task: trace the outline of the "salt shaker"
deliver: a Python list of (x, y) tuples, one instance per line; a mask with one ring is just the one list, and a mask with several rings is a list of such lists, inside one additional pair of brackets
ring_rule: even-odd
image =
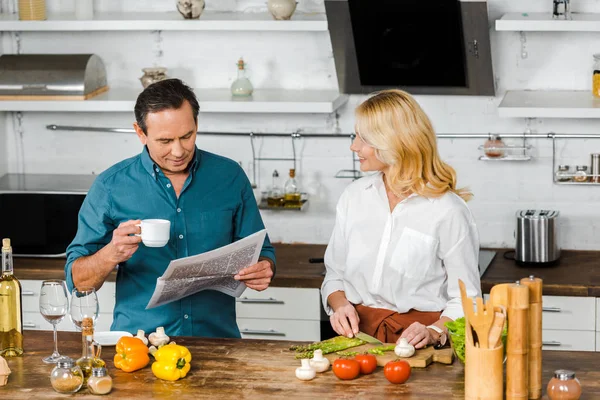
[(69, 357), (63, 356), (58, 359), (56, 367), (52, 371), (50, 377), (51, 384), (55, 391), (65, 394), (70, 394), (75, 393), (82, 387), (84, 379), (82, 371), (80, 367), (74, 364), (73, 360)]
[(588, 180), (587, 167), (586, 165), (578, 165), (580, 166), (576, 166), (576, 170), (575, 175), (573, 178), (574, 181), (579, 182), (585, 182)]
[(90, 393), (97, 395), (104, 395), (109, 393), (112, 389), (112, 379), (107, 373), (106, 368), (103, 367), (99, 368), (92, 368), (92, 376), (88, 380), (87, 385)]
[(550, 400), (576, 400), (580, 398), (582, 392), (579, 380), (575, 376), (575, 372), (568, 370), (556, 370), (553, 377), (549, 382), (547, 388), (547, 394)]

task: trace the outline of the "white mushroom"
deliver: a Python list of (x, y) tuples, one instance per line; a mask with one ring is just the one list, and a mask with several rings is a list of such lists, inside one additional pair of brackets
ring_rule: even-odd
[(314, 357), (310, 360), (310, 364), (316, 371), (320, 373), (328, 370), (330, 366), (330, 362), (327, 358), (323, 357), (322, 349), (318, 349), (314, 351)]
[(167, 336), (164, 330), (164, 327), (158, 327), (157, 329), (156, 327), (156, 332), (151, 333), (148, 337), (149, 342), (154, 346), (158, 348), (169, 343), (170, 338)]
[(134, 337), (138, 338), (143, 341), (145, 345), (148, 345), (148, 340), (145, 336), (145, 334), (144, 330), (138, 330), (137, 333), (138, 334)]
[(409, 344), (406, 338), (401, 338), (399, 343), (396, 346), (394, 350), (395, 354), (399, 357), (406, 358), (408, 358), (414, 355), (415, 351), (415, 349), (413, 345)]
[(310, 380), (314, 379), (316, 375), (316, 370), (310, 365), (310, 361), (307, 357), (306, 359), (301, 359), (301, 362), (302, 366), (297, 368), (295, 372), (296, 373), (296, 377), (301, 380)]

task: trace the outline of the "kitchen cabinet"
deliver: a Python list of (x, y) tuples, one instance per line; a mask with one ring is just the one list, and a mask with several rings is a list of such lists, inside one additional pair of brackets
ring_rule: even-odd
[[(52, 325), (43, 318), (39, 310), (39, 300), (42, 280), (21, 280), (22, 289), (23, 325), (24, 330), (52, 330)], [(99, 305), (99, 315), (96, 324), (96, 331), (109, 331), (113, 318), (113, 311), (115, 303), (115, 282), (106, 282), (97, 293)], [(74, 331), (76, 330), (70, 319), (68, 314), (57, 326), (58, 331)]]
[(597, 315), (596, 306), (597, 298), (589, 297), (544, 296), (542, 298), (543, 309), (542, 320), (542, 335), (543, 349), (548, 350), (587, 351), (594, 351), (596, 348), (596, 319)]

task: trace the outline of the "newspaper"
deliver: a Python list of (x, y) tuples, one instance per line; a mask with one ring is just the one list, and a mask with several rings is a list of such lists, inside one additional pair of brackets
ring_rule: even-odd
[(247, 237), (218, 249), (197, 255), (171, 261), (167, 269), (162, 276), (158, 278), (154, 293), (145, 309), (149, 309), (172, 302), (207, 289), (216, 290), (235, 297), (239, 297), (245, 291), (246, 285), (240, 281), (236, 281), (233, 277), (242, 269), (257, 263), (267, 231), (264, 229)]

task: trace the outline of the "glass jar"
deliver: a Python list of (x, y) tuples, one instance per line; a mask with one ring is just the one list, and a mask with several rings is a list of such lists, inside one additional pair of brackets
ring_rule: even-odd
[(167, 79), (168, 77), (166, 74), (167, 68), (161, 67), (156, 67), (152, 68), (143, 68), (144, 75), (140, 79), (143, 87), (146, 88), (153, 83)]
[(491, 134), (489, 138), (484, 145), (484, 152), (487, 157), (492, 158), (502, 158), (505, 154), (504, 149), (505, 145), (500, 136), (496, 134)]
[(558, 166), (558, 170), (556, 173), (556, 180), (559, 182), (566, 182), (571, 181), (571, 177), (569, 171), (570, 168), (569, 165), (560, 165)]
[(592, 91), (594, 96), (600, 98), (600, 53), (598, 54), (594, 54), (593, 57), (594, 58), (593, 67)]
[(553, 377), (549, 382), (547, 388), (547, 394), (550, 400), (576, 400), (580, 398), (582, 392), (579, 380), (575, 377), (575, 373), (573, 371), (565, 370), (556, 370)]
[(576, 166), (576, 170), (575, 175), (573, 178), (574, 181), (579, 182), (585, 182), (588, 180), (587, 167), (586, 165), (578, 165), (580, 166)]
[(88, 379), (87, 386), (91, 394), (104, 395), (109, 393), (112, 389), (112, 379), (107, 373), (106, 368), (103, 367), (99, 368), (92, 368), (92, 376)]
[(243, 59), (240, 58), (237, 64), (238, 68), (238, 72), (237, 79), (232, 83), (231, 88), (231, 92), (234, 97), (242, 97), (242, 98), (251, 96), (253, 92), (253, 86), (249, 79), (247, 78), (245, 69), (246, 65)]
[(69, 357), (63, 356), (58, 359), (56, 367), (52, 371), (50, 377), (51, 384), (55, 391), (65, 394), (69, 394), (76, 393), (82, 387), (84, 379), (80, 367), (75, 365), (73, 360)]

